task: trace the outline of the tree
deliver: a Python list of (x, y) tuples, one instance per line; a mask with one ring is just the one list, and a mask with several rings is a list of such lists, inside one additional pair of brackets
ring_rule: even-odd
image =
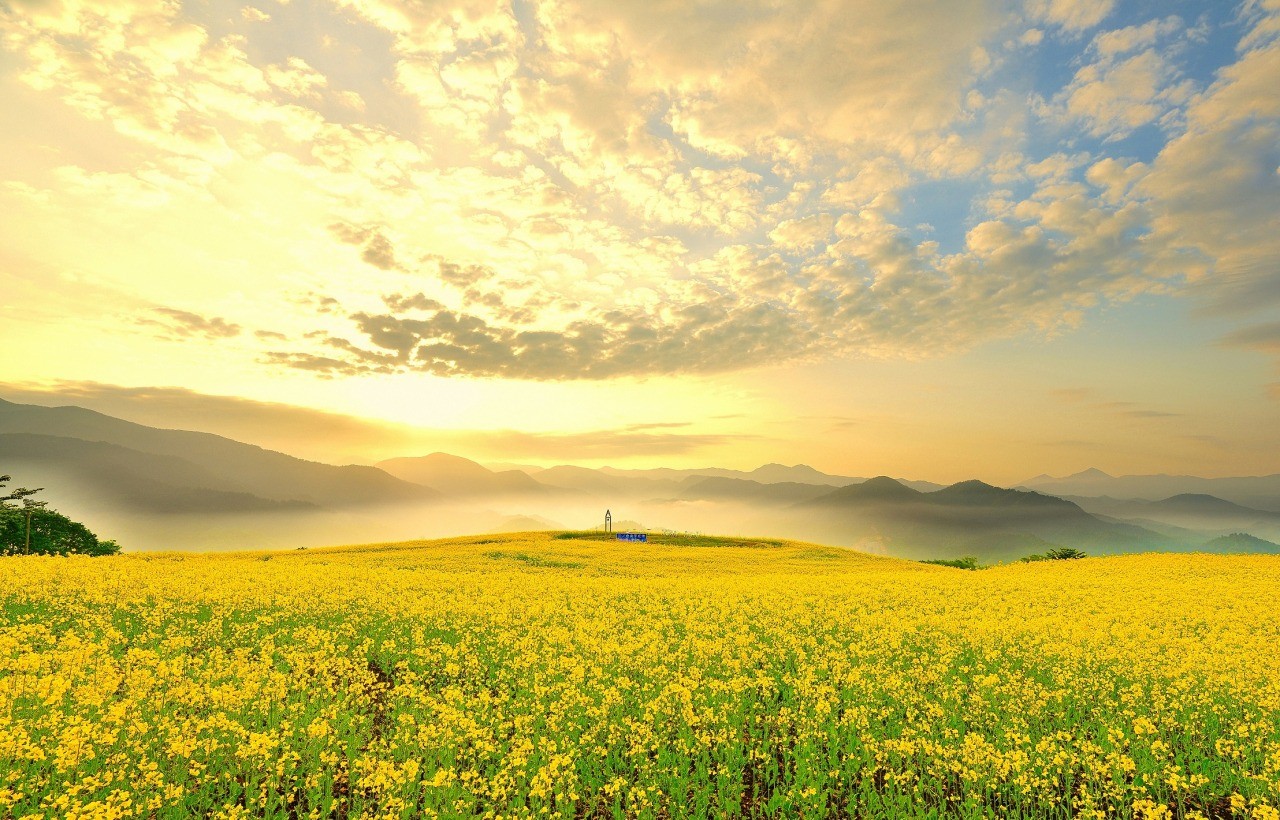
[(43, 510), (47, 507), (47, 502), (43, 501), (35, 501), (30, 498), (22, 498), (26, 526), (24, 542), (24, 554), (30, 554), (31, 532), (31, 526), (32, 518), (36, 511)]
[[(47, 507), (47, 502), (34, 500), (29, 497), (42, 489), (19, 488), (0, 496), (0, 555), (27, 554), (72, 554), (105, 555), (119, 552), (120, 546), (113, 541), (102, 541), (86, 527)], [(11, 479), (10, 475), (0, 475), (0, 493)], [(21, 501), (21, 507), (9, 502)]]
[[(25, 500), (25, 498), (43, 490), (45, 488), (28, 489), (24, 487), (19, 487), (6, 495), (0, 496), (0, 506), (8, 506), (5, 502), (17, 500)], [(5, 484), (12, 480), (10, 475), (0, 475), (0, 493), (4, 490)]]

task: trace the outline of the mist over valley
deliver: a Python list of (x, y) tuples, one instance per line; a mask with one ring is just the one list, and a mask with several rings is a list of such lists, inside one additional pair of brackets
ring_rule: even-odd
[[(123, 543), (126, 550), (275, 549), (448, 536), (477, 532), (599, 528), (607, 508), (620, 528), (792, 538), (912, 559), (954, 559), (971, 556), (985, 563), (1009, 561), (1060, 546), (1097, 554), (1156, 551), (1272, 552), (1280, 535), (1280, 505), (1280, 477), (1209, 479), (1169, 476), (1036, 478), (1017, 488), (1000, 488), (974, 479), (947, 485), (922, 480), (833, 475), (802, 465), (767, 464), (748, 472), (716, 467), (629, 469), (496, 464), (491, 467), (457, 455), (440, 452), (382, 460), (374, 465), (332, 465), (298, 458), (213, 434), (152, 428), (74, 406), (46, 407), (0, 401), (0, 466), (29, 486), (43, 486), (54, 507)], [(1157, 501), (1113, 495), (1136, 490), (1179, 493)], [(1043, 489), (1086, 487), (1098, 495), (1054, 496)], [(1222, 497), (1195, 491), (1208, 488), (1222, 492)]]

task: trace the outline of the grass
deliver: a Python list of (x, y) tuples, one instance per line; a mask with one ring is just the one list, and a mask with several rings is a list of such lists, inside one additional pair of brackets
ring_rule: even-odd
[(0, 561), (0, 817), (498, 817), (1274, 817), (1280, 794), (1280, 625), (1272, 597), (1280, 584), (1280, 559), (1264, 556), (1149, 555), (997, 566), (978, 574), (787, 541), (656, 535), (644, 545), (575, 534), (532, 533), (320, 550), (211, 555), (126, 555), (107, 558), (13, 558)]
[(976, 570), (982, 568), (975, 557), (967, 556), (956, 559), (934, 559), (922, 560), (921, 563), (948, 567), (967, 570)]
[(541, 556), (522, 553), (511, 553), (499, 551), (489, 551), (484, 553), (485, 557), (497, 560), (512, 560), (521, 562), (534, 567), (540, 567), (564, 569), (581, 569), (586, 565), (580, 562), (557, 560)]
[[(674, 532), (648, 532), (647, 543), (676, 547), (699, 547), (778, 548), (794, 543), (780, 539), (745, 538)], [(554, 533), (551, 537), (558, 540), (618, 542), (617, 533), (589, 530), (587, 531), (565, 531)]]

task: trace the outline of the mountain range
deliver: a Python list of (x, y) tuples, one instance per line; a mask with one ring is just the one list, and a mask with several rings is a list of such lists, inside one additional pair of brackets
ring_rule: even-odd
[(1040, 475), (1022, 482), (1019, 487), (1057, 495), (1092, 497), (1110, 496), (1114, 498), (1156, 501), (1184, 494), (1210, 495), (1244, 506), (1271, 512), (1280, 512), (1280, 473), (1265, 476), (1208, 478), (1192, 476), (1154, 475), (1111, 476), (1095, 467), (1075, 474), (1063, 477)]
[(931, 492), (921, 492), (884, 476), (828, 493), (798, 505), (809, 515), (814, 535), (837, 543), (846, 532), (873, 533), (888, 553), (913, 558), (956, 558), (971, 554), (987, 561), (1016, 559), (1051, 546), (1071, 546), (1095, 553), (1180, 549), (1191, 545), (1134, 524), (1104, 521), (1088, 513), (1072, 502), (1035, 492), (1001, 488), (971, 479)]
[(453, 497), (514, 496), (528, 496), (534, 498), (544, 498), (560, 491), (538, 481), (525, 472), (513, 469), (498, 471), (490, 470), (475, 462), (458, 456), (438, 452), (426, 456), (395, 458), (378, 462), (376, 467), (401, 480), (428, 487), (441, 488)]
[[(45, 407), (0, 401), (0, 468), (24, 486), (45, 486), (52, 505), (123, 529), (118, 535), (130, 547), (282, 546), (487, 531), (513, 526), (595, 525), (608, 506), (620, 521), (624, 515), (675, 529), (797, 537), (917, 558), (952, 558), (971, 554), (985, 561), (1010, 560), (1055, 546), (1073, 546), (1095, 554), (1149, 550), (1274, 551), (1280, 525), (1280, 477), (1221, 479), (1159, 476), (1113, 477), (1096, 470), (1059, 479), (1041, 475), (1012, 490), (972, 480), (946, 486), (930, 482), (829, 475), (806, 465), (769, 464), (747, 472), (722, 468), (625, 470), (610, 467), (499, 465), (497, 470), (449, 453), (388, 459), (375, 465), (333, 465), (304, 460), (213, 434), (148, 427), (77, 407)], [(1234, 498), (1189, 491), (1154, 497), (1049, 493), (1048, 486), (1158, 489), (1203, 487), (1207, 481)]]

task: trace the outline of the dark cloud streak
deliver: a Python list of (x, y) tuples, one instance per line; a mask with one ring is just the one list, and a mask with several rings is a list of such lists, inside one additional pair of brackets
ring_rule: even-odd
[(203, 337), (209, 339), (231, 338), (240, 335), (243, 327), (219, 317), (207, 317), (187, 311), (165, 307), (152, 308), (152, 313), (159, 315), (163, 319), (155, 319), (148, 316), (137, 319), (140, 325), (156, 327), (161, 329), (160, 338), (181, 339), (195, 337)]

